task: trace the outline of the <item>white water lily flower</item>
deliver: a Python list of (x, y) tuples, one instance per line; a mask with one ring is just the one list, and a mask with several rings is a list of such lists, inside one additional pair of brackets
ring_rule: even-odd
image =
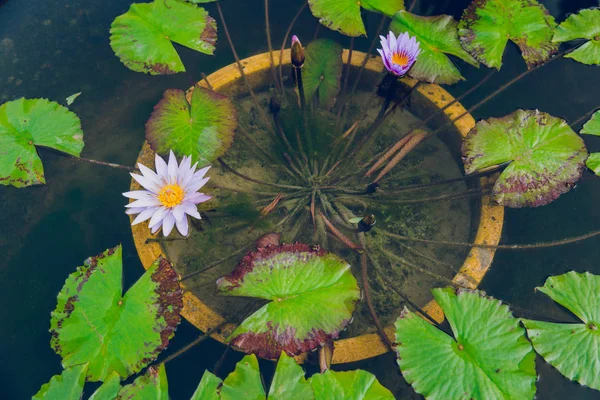
[(207, 182), (210, 178), (204, 176), (211, 166), (196, 171), (197, 163), (191, 166), (191, 157), (184, 157), (179, 165), (172, 150), (167, 164), (159, 155), (155, 157), (156, 172), (141, 164), (137, 164), (142, 175), (131, 173), (131, 176), (146, 190), (140, 190), (123, 193), (124, 197), (136, 200), (126, 205), (126, 214), (139, 214), (132, 223), (132, 226), (150, 219), (149, 227), (154, 235), (162, 226), (164, 236), (168, 236), (175, 225), (181, 235), (187, 236), (189, 230), (188, 225), (188, 215), (201, 220), (196, 204), (209, 201), (212, 197), (198, 192)]

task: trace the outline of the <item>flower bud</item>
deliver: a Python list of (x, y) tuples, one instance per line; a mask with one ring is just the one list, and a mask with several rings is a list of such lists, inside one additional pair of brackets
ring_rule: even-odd
[(304, 50), (300, 41), (296, 35), (293, 35), (292, 39), (291, 56), (292, 64), (297, 68), (302, 67), (305, 61), (305, 55)]

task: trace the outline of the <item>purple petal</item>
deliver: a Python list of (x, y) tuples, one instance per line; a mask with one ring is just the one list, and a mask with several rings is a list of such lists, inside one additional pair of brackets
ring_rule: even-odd
[(154, 193), (158, 193), (160, 190), (160, 188), (157, 184), (143, 176), (138, 174), (130, 173), (131, 176), (143, 187), (147, 190), (148, 190)]
[(198, 212), (197, 207), (193, 202), (185, 201), (181, 204), (181, 206), (185, 213), (197, 219), (201, 219), (200, 213)]
[(177, 221), (178, 221), (185, 217), (185, 213), (184, 209), (183, 204), (182, 204), (175, 206), (172, 210), (172, 212), (176, 220)]
[(138, 190), (134, 191), (130, 191), (121, 194), (125, 197), (132, 199), (141, 199), (154, 196), (153, 195), (153, 194), (145, 190)]
[(176, 158), (172, 150), (170, 152), (168, 164), (168, 180), (169, 184), (173, 184), (176, 183), (177, 178), (178, 166)]
[(148, 208), (140, 213), (134, 220), (131, 225), (133, 226), (145, 221), (151, 218), (154, 214), (156, 210), (156, 208)]
[(176, 220), (176, 225), (177, 229), (182, 236), (187, 236), (188, 234), (188, 221), (187, 217), (185, 217), (180, 220)]
[(162, 207), (161, 207), (156, 210), (149, 223), (149, 228), (153, 228), (157, 225), (161, 224), (161, 223), (165, 217), (169, 212), (168, 208)]
[(195, 204), (198, 204), (209, 200), (213, 197), (204, 194), (202, 193), (193, 193), (185, 196), (185, 201), (191, 202)]
[(138, 208), (128, 208), (125, 213), (128, 215), (133, 215), (138, 214), (142, 212), (148, 208), (144, 207), (140, 207)]
[(162, 181), (166, 183), (168, 175), (168, 168), (166, 163), (157, 153), (155, 156), (155, 167), (158, 175), (162, 180)]
[(196, 192), (201, 188), (208, 182), (210, 178), (203, 178), (201, 179), (195, 179), (190, 182), (184, 189), (186, 190), (186, 193), (192, 193)]
[(175, 218), (172, 213), (168, 213), (164, 219), (163, 222), (162, 226), (163, 230), (163, 234), (166, 238), (167, 235), (168, 237), (171, 232), (174, 226), (175, 222)]
[(126, 208), (141, 207), (149, 207), (160, 206), (160, 202), (155, 198), (146, 198), (148, 199), (143, 199), (137, 200), (128, 204), (125, 206)]
[(153, 171), (149, 168), (145, 166), (142, 164), (138, 163), (138, 167), (142, 173), (143, 176), (154, 183), (160, 186), (162, 183), (160, 177)]
[(159, 230), (162, 225), (162, 224), (158, 223), (160, 224), (158, 224), (152, 228), (151, 229), (151, 233), (154, 234)]

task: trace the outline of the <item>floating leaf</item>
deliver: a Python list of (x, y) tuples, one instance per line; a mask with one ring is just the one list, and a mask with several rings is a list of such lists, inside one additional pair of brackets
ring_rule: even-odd
[(240, 399), (251, 400), (264, 400), (266, 396), (261, 377), (257, 358), (253, 355), (249, 355), (244, 357), (241, 361), (237, 363), (235, 369), (224, 381), (221, 390), (221, 400), (236, 400)]
[(463, 143), (462, 153), (466, 173), (470, 174), (482, 169), (507, 162), (511, 162), (501, 174), (493, 187), (493, 200), (501, 205), (511, 207), (536, 207), (550, 203), (564, 193), (570, 190), (581, 177), (584, 163), (587, 157), (587, 152), (584, 142), (569, 126), (565, 121), (536, 110), (518, 110), (500, 119), (492, 118), (478, 122)]
[(91, 396), (88, 400), (114, 400), (121, 388), (121, 379), (120, 375), (116, 372), (112, 372), (104, 382)]
[(341, 77), (342, 73), (342, 46), (332, 40), (326, 39), (320, 39), (310, 43), (307, 47), (305, 52), (306, 58), (303, 70), (303, 80), (306, 99), (310, 99), (317, 93), (320, 104), (325, 107), (330, 107), (338, 94), (340, 90)]
[(182, 294), (177, 275), (168, 261), (162, 257), (156, 260), (141, 278), (122, 297), (122, 247), (118, 246), (89, 259), (68, 278), (57, 298), (58, 304), (51, 317), (51, 346), (63, 358), (62, 363), (65, 368), (89, 361), (87, 379), (93, 381), (104, 380), (115, 370), (123, 379), (139, 371), (153, 360), (166, 347), (180, 320), (179, 313), (183, 305)]
[(36, 395), (31, 398), (35, 400), (42, 399), (46, 399), (50, 400), (59, 399), (80, 399), (83, 391), (88, 364), (76, 365), (63, 370), (62, 374), (53, 376), (50, 381), (42, 386)]
[(597, 175), (600, 176), (600, 153), (596, 152), (598, 153), (591, 153), (586, 161), (586, 166), (591, 170)]
[(66, 98), (66, 100), (67, 106), (72, 105), (76, 98), (77, 99), (82, 93), (82, 92), (78, 92)]
[(217, 292), (222, 295), (251, 297), (265, 299), (270, 301), (244, 321), (230, 336), (230, 343), (248, 353), (253, 353), (265, 358), (276, 359), (284, 350), (289, 356), (312, 350), (338, 336), (340, 331), (349, 323), (351, 316), (360, 297), (360, 291), (356, 280), (350, 271), (350, 265), (338, 257), (319, 248), (298, 243), (275, 246), (248, 253), (231, 274), (217, 280)]
[(434, 297), (443, 310), (452, 330), (454, 338), (429, 323), (416, 314), (405, 309), (395, 323), (398, 358), (398, 363), (405, 380), (427, 399), (534, 399), (536, 375), (535, 368), (535, 354), (518, 321), (511, 314), (507, 306), (496, 300), (485, 296), (479, 291), (446, 289), (433, 289)]
[(165, 91), (162, 99), (154, 108), (150, 118), (146, 124), (146, 137), (152, 149), (161, 154), (167, 154), (172, 149), (178, 157), (191, 155), (194, 162), (205, 165), (223, 155), (232, 144), (237, 122), (236, 110), (229, 98), (204, 88), (196, 87), (192, 94), (191, 104), (187, 101), (185, 93), (181, 90), (172, 89)]
[(584, 64), (593, 65), (600, 65), (600, 9), (583, 9), (579, 13), (570, 15), (567, 19), (558, 26), (553, 38), (553, 42), (564, 42), (576, 39), (591, 39), (584, 44), (568, 54), (564, 56), (573, 59)]
[(552, 365), (568, 378), (595, 389), (600, 390), (600, 328), (600, 276), (587, 273), (577, 273), (572, 271), (565, 274), (548, 278), (544, 286), (536, 288), (545, 294), (577, 316), (584, 323), (556, 323), (528, 320), (522, 320), (535, 349), (546, 361)]
[(356, 224), (362, 221), (363, 219), (363, 217), (355, 217), (357, 218), (353, 218), (349, 219), (349, 223)]
[(420, 16), (404, 11), (400, 11), (394, 15), (390, 28), (396, 35), (407, 32), (411, 36), (415, 36), (420, 45), (421, 51), (415, 63), (408, 73), (412, 77), (421, 81), (440, 84), (453, 84), (465, 79), (447, 55), (453, 55), (474, 66), (479, 66), (478, 62), (462, 48), (457, 32), (457, 21), (451, 16), (445, 15), (426, 17)]
[(36, 146), (51, 148), (79, 158), (84, 145), (80, 119), (65, 107), (45, 99), (26, 99), (22, 98), (5, 103), (0, 106), (0, 184), (21, 187), (45, 183), (43, 166), (36, 150)]
[(157, 367), (151, 366), (144, 375), (139, 377), (131, 384), (124, 386), (119, 392), (115, 400), (130, 400), (134, 399), (153, 400), (169, 400), (168, 389), (168, 383), (164, 363), (160, 363)]
[(283, 351), (280, 356), (269, 392), (268, 397), (269, 400), (286, 400), (290, 399), (299, 400), (309, 400), (314, 399), (310, 383), (305, 379), (304, 372), (301, 366), (299, 366), (294, 358), (287, 356)]
[(360, 370), (341, 372), (335, 372), (328, 369), (325, 373), (313, 375), (310, 379), (314, 394), (316, 400), (366, 400), (370, 399), (393, 400), (394, 396), (390, 391), (380, 384), (374, 375), (366, 371)]
[(172, 43), (173, 42), (203, 53), (213, 55), (217, 38), (217, 29), (215, 20), (201, 7), (179, 0), (156, 0), (151, 3), (136, 3), (131, 5), (129, 11), (119, 16), (113, 21), (110, 31), (110, 43), (114, 52), (129, 69), (154, 75), (171, 74), (186, 71), (184, 66)]
[(308, 2), (313, 15), (318, 18), (320, 23), (329, 28), (340, 32), (346, 35), (355, 37), (363, 35), (367, 35), (361, 14), (361, 7), (367, 10), (382, 13), (386, 15), (391, 16), (398, 11), (404, 9), (404, 0), (364, 0), (360, 1), (352, 0), (309, 0)]
[(192, 400), (220, 400), (219, 392), (223, 382), (220, 378), (211, 373), (210, 371), (206, 370), (203, 375), (201, 380), (198, 386), (191, 399)]
[(459, 25), (459, 35), (464, 48), (479, 61), (489, 67), (501, 68), (503, 55), (506, 45), (509, 40), (518, 45), (528, 68), (532, 68), (548, 61), (558, 51), (558, 45), (552, 42), (552, 39), (556, 25), (555, 21), (546, 8), (535, 0), (474, 0), (464, 12)]
[(587, 134), (596, 136), (600, 136), (600, 111), (596, 111), (592, 116), (592, 117), (589, 121), (585, 123), (581, 131), (579, 132), (582, 134)]

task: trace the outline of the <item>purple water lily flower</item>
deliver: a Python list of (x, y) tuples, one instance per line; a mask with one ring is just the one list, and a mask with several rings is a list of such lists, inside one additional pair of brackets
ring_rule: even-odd
[(415, 62), (420, 52), (420, 44), (417, 42), (416, 37), (412, 37), (407, 33), (401, 33), (397, 39), (393, 32), (389, 31), (387, 38), (380, 35), (382, 49), (377, 49), (387, 70), (391, 73), (397, 76), (401, 76), (405, 75)]
[(210, 178), (204, 177), (210, 166), (196, 171), (197, 163), (191, 166), (191, 157), (184, 157), (179, 165), (173, 152), (171, 150), (168, 164), (159, 156), (155, 155), (155, 162), (156, 172), (141, 164), (137, 164), (142, 174), (130, 174), (145, 189), (123, 193), (125, 197), (136, 200), (128, 204), (126, 214), (139, 214), (132, 223), (132, 226), (150, 219), (149, 227), (154, 235), (162, 226), (163, 236), (168, 236), (175, 225), (181, 235), (188, 236), (188, 215), (198, 219), (201, 218), (196, 205), (209, 200), (212, 197), (198, 192), (207, 182)]

